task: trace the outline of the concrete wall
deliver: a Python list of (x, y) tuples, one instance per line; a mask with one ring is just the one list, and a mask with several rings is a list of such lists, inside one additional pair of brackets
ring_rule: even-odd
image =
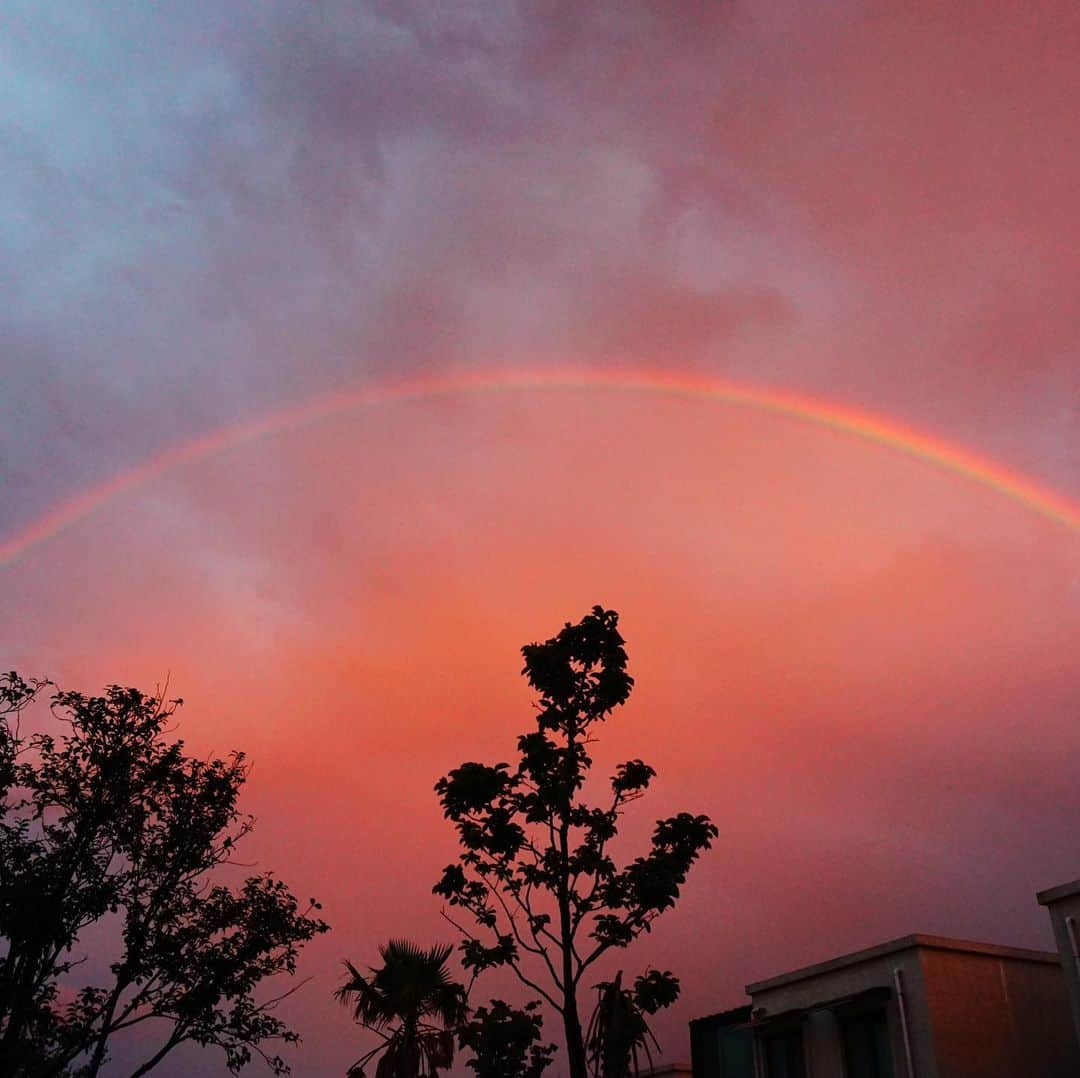
[[(1054, 933), (1055, 943), (1060, 955), (1068, 989), (1075, 1035), (1080, 1045), (1080, 962), (1076, 957), (1077, 946), (1080, 942), (1080, 880), (1040, 893), (1038, 897), (1040, 902), (1047, 907)], [(1069, 918), (1073, 919), (1073, 934), (1071, 936), (1067, 922)]]
[(907, 1060), (895, 974), (901, 974), (914, 1078), (1080, 1078), (1080, 1049), (1073, 1035), (1062, 968), (1053, 954), (916, 935), (747, 987), (758, 1019), (804, 1011), (803, 1035), (809, 1074), (816, 1078), (845, 1078), (840, 1020), (824, 1005), (874, 989), (888, 989), (892, 994), (884, 1006), (896, 1078), (907, 1078)]
[(1061, 968), (1052, 962), (999, 957), (948, 950), (927, 949), (920, 952), (926, 1006), (929, 1013), (933, 1049), (940, 1078), (1076, 1078), (1080, 1073), (1080, 1055), (1071, 1032)]
[[(772, 987), (749, 986), (755, 1010), (760, 1007), (772, 1015), (799, 1008), (812, 1009), (804, 1028), (809, 1073), (815, 1078), (844, 1078), (843, 1052), (838, 1020), (827, 1010), (814, 1008), (823, 1003), (877, 988), (895, 990), (894, 970), (901, 969), (906, 997), (907, 1014), (917, 1078), (940, 1078), (933, 1057), (930, 1018), (925, 1002), (918, 951), (912, 948), (869, 958), (840, 968), (815, 973), (812, 977)], [(896, 1078), (906, 1078), (905, 1054), (898, 1002), (895, 997), (884, 1003)]]

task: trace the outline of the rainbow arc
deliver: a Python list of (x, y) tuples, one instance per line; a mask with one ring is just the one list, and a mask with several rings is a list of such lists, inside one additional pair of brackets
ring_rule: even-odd
[(656, 372), (552, 369), (541, 371), (498, 370), (448, 374), (380, 383), (321, 397), (201, 436), (160, 452), (102, 484), (73, 496), (0, 543), (0, 568), (92, 514), (104, 504), (187, 463), (211, 457), (255, 441), (348, 412), (385, 403), (479, 393), (559, 390), (649, 394), (703, 400), (791, 418), (888, 448), (988, 488), (1022, 506), (1080, 534), (1080, 504), (1022, 474), (960, 446), (877, 415), (819, 398), (733, 381)]

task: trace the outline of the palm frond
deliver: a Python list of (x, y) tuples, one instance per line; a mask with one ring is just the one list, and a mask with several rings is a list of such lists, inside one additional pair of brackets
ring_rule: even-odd
[[(381, 1054), (374, 1078), (416, 1078), (421, 1075), (436, 1077), (441, 1069), (452, 1065), (454, 1043), (453, 1028), (464, 1019), (467, 1009), (465, 989), (452, 978), (446, 964), (453, 950), (452, 945), (438, 944), (425, 948), (400, 937), (378, 947), (382, 965), (363, 973), (349, 961), (345, 962), (348, 977), (335, 993), (335, 998), (344, 1005), (351, 1007), (356, 1021), (384, 1037), (385, 1042), (358, 1062), (357, 1075), (362, 1074), (363, 1065), (377, 1053)], [(424, 1019), (434, 1019), (440, 1026), (432, 1025)]]

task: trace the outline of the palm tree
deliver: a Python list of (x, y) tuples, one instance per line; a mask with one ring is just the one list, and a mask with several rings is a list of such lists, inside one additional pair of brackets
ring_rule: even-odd
[(453, 1063), (454, 1029), (464, 1019), (467, 1009), (465, 989), (451, 979), (445, 965), (452, 951), (451, 945), (435, 945), (426, 950), (407, 940), (398, 939), (378, 948), (383, 965), (366, 976), (347, 960), (348, 980), (335, 992), (335, 998), (352, 1009), (355, 1020), (381, 1037), (383, 1042), (360, 1058), (348, 1071), (349, 1078), (365, 1078), (365, 1065), (382, 1052), (373, 1078), (437, 1078), (439, 1071)]
[(650, 988), (655, 988), (656, 978), (640, 978), (634, 992), (622, 987), (622, 971), (618, 971), (614, 981), (596, 984), (599, 997), (586, 1034), (586, 1048), (593, 1078), (628, 1078), (639, 1075), (643, 1056), (651, 1069), (653, 1064), (650, 1045), (659, 1047), (646, 1020), (646, 1013), (656, 1013)]

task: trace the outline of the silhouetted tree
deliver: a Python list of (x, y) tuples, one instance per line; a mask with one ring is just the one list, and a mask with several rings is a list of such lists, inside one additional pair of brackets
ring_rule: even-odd
[[(55, 691), (50, 702), (62, 732), (22, 735), (19, 713), (48, 683), (23, 681), (14, 673), (0, 677), (0, 997), (0, 1074), (16, 1076), (100, 1075), (116, 1035), (139, 1026), (149, 1055), (131, 1071), (131, 1078), (147, 1074), (183, 1042), (222, 1048), (229, 1071), (238, 1071), (258, 1053), (277, 1074), (289, 1073), (285, 1062), (262, 1046), (299, 1039), (273, 1011), (288, 991), (260, 1001), (254, 992), (276, 974), (294, 974), (299, 947), (328, 926), (310, 914), (319, 906), (312, 898), (304, 911), (286, 886), (269, 874), (252, 875), (234, 890), (218, 874), (254, 822), (239, 813), (236, 800), (249, 770), (242, 754), (202, 761), (185, 755), (183, 742), (167, 736), (179, 702), (113, 685), (100, 697)], [(69, 989), (65, 976), (86, 959), (78, 953), (83, 932), (100, 921), (96, 947), (113, 937), (117, 954), (99, 983)]]
[(492, 1000), (490, 1007), (479, 1007), (459, 1030), (459, 1046), (474, 1053), (465, 1065), (475, 1072), (476, 1078), (539, 1078), (550, 1063), (555, 1051), (555, 1045), (541, 1043), (543, 1019), (539, 1012), (539, 1002), (532, 1001), (521, 1008), (513, 1008), (501, 1000)]
[(478, 925), (475, 932), (453, 921), (466, 938), (462, 944), (463, 964), (475, 972), (504, 965), (559, 1013), (563, 1022), (571, 1078), (587, 1078), (587, 1051), (577, 1000), (583, 975), (606, 951), (626, 947), (675, 903), (687, 873), (718, 832), (707, 816), (684, 813), (657, 822), (648, 852), (620, 867), (608, 853), (625, 806), (643, 795), (655, 771), (637, 758), (615, 768), (606, 802), (594, 807), (579, 798), (592, 763), (588, 750), (601, 723), (629, 697), (633, 684), (616, 613), (597, 606), (576, 625), (567, 624), (553, 639), (523, 647), (525, 677), (540, 696), (535, 729), (519, 736), (517, 765), (464, 763), (435, 785), (445, 814), (457, 830), (462, 852), (433, 889), (453, 906), (467, 911)]
[(349, 1078), (363, 1078), (368, 1062), (380, 1055), (374, 1078), (436, 1078), (441, 1068), (450, 1067), (454, 1057), (454, 1031), (466, 1015), (466, 990), (452, 979), (446, 967), (453, 945), (436, 945), (426, 950), (407, 940), (393, 940), (378, 949), (384, 965), (370, 970), (370, 976), (362, 974), (354, 965), (346, 961), (349, 977), (334, 995), (342, 1004), (351, 1007), (356, 1020), (383, 1040), (349, 1068)]

